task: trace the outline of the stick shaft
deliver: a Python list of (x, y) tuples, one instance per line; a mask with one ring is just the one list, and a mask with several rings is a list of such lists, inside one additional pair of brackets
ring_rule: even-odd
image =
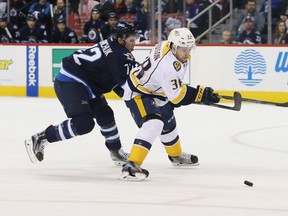
[(9, 38), (12, 39), (12, 36), (8, 28), (6, 27), (5, 26), (5, 30)]
[[(271, 105), (283, 107), (288, 107), (288, 102), (280, 103), (269, 101), (260, 100), (247, 98), (242, 98), (242, 101), (253, 103), (268, 105)], [(222, 96), (220, 97), (228, 100), (233, 100), (233, 97), (231, 96)]]

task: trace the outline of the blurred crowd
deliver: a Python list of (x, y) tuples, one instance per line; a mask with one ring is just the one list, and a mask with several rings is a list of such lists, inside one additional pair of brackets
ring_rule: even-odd
[[(157, 28), (158, 1), (142, 0), (69, 0), (67, 6), (65, 0), (10, 0), (10, 4), (7, 8), (7, 0), (0, 0), (0, 43), (7, 43), (11, 42), (18, 43), (96, 43), (110, 36), (117, 22), (124, 20), (134, 24), (139, 29), (139, 42), (150, 41), (151, 35), (150, 24), (151, 20), (151, 2), (155, 3), (155, 25)], [(222, 35), (224, 44), (239, 43), (246, 43), (250, 44), (263, 43), (267, 43), (267, 19), (268, 9), (267, 4), (268, 0), (263, 0), (261, 8), (257, 9), (257, 5), (255, 0), (233, 0), (233, 11), (237, 16), (232, 29), (225, 30)], [(216, 0), (162, 0), (160, 12), (165, 19), (162, 19), (162, 39), (164, 40), (172, 29), (183, 26), (187, 26), (186, 19), (191, 19), (196, 16)], [(288, 44), (287, 30), (288, 24), (288, 0), (272, 0), (272, 17), (273, 43), (278, 44)], [(200, 17), (193, 21), (189, 27), (195, 37), (201, 35), (208, 27), (208, 11)], [(212, 23), (215, 23), (229, 12), (229, 0), (222, 0), (214, 6), (212, 12)], [(79, 32), (73, 25), (68, 25), (68, 19), (75, 16), (82, 17), (89, 17), (84, 22)]]

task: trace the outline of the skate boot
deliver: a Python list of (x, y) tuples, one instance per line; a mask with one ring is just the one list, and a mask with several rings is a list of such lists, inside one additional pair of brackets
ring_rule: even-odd
[(25, 140), (25, 146), (29, 157), (32, 163), (41, 162), (44, 158), (44, 149), (48, 142), (46, 138), (45, 131), (43, 131), (32, 136), (31, 139), (27, 140)]
[(115, 165), (120, 166), (124, 165), (127, 161), (127, 160), (129, 157), (129, 153), (123, 152), (125, 151), (121, 148), (118, 150), (114, 151), (110, 151), (110, 154), (111, 158), (113, 161)]
[(145, 179), (149, 176), (149, 174), (148, 170), (142, 168), (133, 162), (132, 161), (128, 161), (127, 163), (123, 165), (122, 172), (121, 176), (119, 178), (120, 180), (135, 181), (141, 181)]
[(169, 160), (171, 161), (173, 166), (197, 166), (199, 165), (198, 161), (198, 157), (195, 155), (190, 154), (183, 152), (182, 151), (179, 157), (173, 157), (168, 155)]

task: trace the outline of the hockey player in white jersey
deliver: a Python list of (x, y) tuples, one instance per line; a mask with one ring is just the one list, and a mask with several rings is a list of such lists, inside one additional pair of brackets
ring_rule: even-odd
[(148, 177), (149, 172), (141, 167), (155, 139), (159, 137), (164, 146), (170, 160), (174, 166), (194, 166), (199, 164), (197, 156), (183, 152), (181, 147), (180, 140), (178, 135), (175, 117), (173, 111), (174, 107), (178, 107), (182, 105), (188, 105), (192, 103), (218, 103), (219, 99), (213, 89), (209, 87), (198, 86), (194, 88), (188, 85), (182, 83), (190, 58), (190, 51), (195, 45), (195, 39), (191, 32), (186, 28), (178, 28), (171, 31), (167, 41), (157, 44), (143, 63), (131, 71), (127, 81), (124, 86), (124, 100), (139, 128), (132, 148), (127, 163), (123, 165), (122, 172), (120, 179), (127, 180), (142, 180)]

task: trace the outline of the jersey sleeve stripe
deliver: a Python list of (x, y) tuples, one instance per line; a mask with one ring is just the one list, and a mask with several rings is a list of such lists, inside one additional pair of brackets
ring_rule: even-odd
[(71, 74), (62, 67), (60, 70), (60, 73), (76, 81), (77, 82), (82, 83), (86, 88), (91, 98), (95, 98), (96, 97), (93, 92), (89, 85), (83, 80), (72, 74)]
[(135, 87), (136, 88), (142, 92), (147, 94), (147, 93), (149, 94), (150, 93), (149, 89), (146, 88), (141, 85), (136, 77), (132, 72), (130, 75), (130, 77), (132, 82)]
[(137, 106), (140, 113), (141, 117), (145, 117), (147, 114), (147, 113), (144, 106), (143, 102), (141, 98), (141, 96), (136, 96), (134, 99), (135, 102)]
[(161, 58), (163, 58), (170, 50), (168, 43), (168, 41), (166, 41), (162, 49), (162, 53)]
[(145, 94), (150, 94), (159, 96), (166, 97), (165, 93), (163, 92), (159, 92), (151, 90), (150, 90), (147, 88), (141, 85), (138, 80), (136, 76), (132, 73), (130, 75), (131, 81), (135, 88), (139, 91)]
[(170, 101), (174, 104), (178, 104), (185, 96), (187, 91), (187, 86), (186, 85), (182, 85), (181, 88), (179, 95), (174, 99)]

